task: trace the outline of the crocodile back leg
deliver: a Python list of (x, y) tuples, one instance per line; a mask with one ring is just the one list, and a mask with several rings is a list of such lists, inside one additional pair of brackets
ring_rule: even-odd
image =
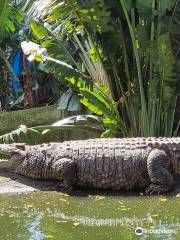
[(170, 163), (170, 159), (168, 155), (165, 151), (166, 150), (158, 149), (154, 149), (148, 154), (147, 165), (148, 172), (151, 182), (152, 182), (150, 186), (147, 188), (146, 193), (150, 195), (155, 194), (161, 194), (165, 193), (171, 189), (173, 185), (173, 177), (170, 172), (169, 169)]

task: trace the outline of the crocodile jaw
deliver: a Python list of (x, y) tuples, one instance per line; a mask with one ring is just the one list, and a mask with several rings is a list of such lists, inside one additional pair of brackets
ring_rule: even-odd
[(4, 171), (2, 170), (9, 171), (14, 171), (16, 168), (23, 160), (25, 158), (26, 152), (24, 150), (26, 149), (22, 149), (21, 145), (11, 144), (0, 144), (0, 171)]
[(0, 145), (0, 154), (2, 154), (2, 155), (10, 157), (14, 155), (14, 154), (18, 154), (19, 153), (20, 155), (21, 151), (21, 150), (16, 147), (15, 145), (1, 144)]

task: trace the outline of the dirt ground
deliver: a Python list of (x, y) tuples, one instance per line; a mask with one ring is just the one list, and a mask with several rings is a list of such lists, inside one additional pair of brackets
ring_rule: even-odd
[[(56, 187), (57, 181), (36, 181), (29, 178), (18, 175), (11, 173), (4, 172), (0, 172), (0, 194), (14, 193), (17, 194), (24, 193), (28, 193), (32, 192), (45, 190), (46, 191), (52, 190), (56, 190)], [(170, 194), (173, 195), (180, 197), (180, 179), (179, 175), (177, 179), (176, 177), (176, 182), (175, 186), (171, 192)], [(128, 195), (128, 193), (124, 194), (127, 195)]]
[(22, 193), (38, 191), (44, 190), (48, 190), (51, 188), (53, 191), (57, 182), (55, 181), (36, 181), (29, 178), (18, 175), (11, 173), (4, 172), (0, 172), (0, 194), (11, 193)]

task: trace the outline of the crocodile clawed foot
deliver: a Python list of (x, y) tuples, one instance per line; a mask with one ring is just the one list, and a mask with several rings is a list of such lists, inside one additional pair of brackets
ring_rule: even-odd
[(146, 189), (145, 194), (147, 195), (151, 195), (149, 196), (155, 195), (159, 195), (166, 194), (168, 191), (169, 190), (165, 187), (163, 187), (159, 185), (155, 184), (152, 184)]
[(41, 190), (44, 191), (56, 191), (56, 186), (50, 185), (46, 185), (42, 187)]
[(61, 192), (70, 193), (73, 189), (74, 188), (70, 185), (65, 184), (61, 182), (60, 182), (56, 184), (56, 190)]

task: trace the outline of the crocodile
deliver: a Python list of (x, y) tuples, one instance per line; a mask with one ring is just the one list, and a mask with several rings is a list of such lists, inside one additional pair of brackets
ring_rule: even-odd
[(117, 190), (127, 190), (146, 189), (146, 194), (163, 194), (171, 190), (174, 184), (174, 176), (180, 174), (180, 137), (168, 138), (113, 138), (105, 139), (101, 138), (85, 140), (71, 141), (67, 141), (59, 143), (50, 143), (38, 145), (16, 144), (0, 144), (0, 155), (3, 157), (0, 162), (0, 171), (7, 171), (19, 174), (38, 180), (57, 180), (64, 191), (73, 186), (80, 186), (89, 188), (93, 188)]

